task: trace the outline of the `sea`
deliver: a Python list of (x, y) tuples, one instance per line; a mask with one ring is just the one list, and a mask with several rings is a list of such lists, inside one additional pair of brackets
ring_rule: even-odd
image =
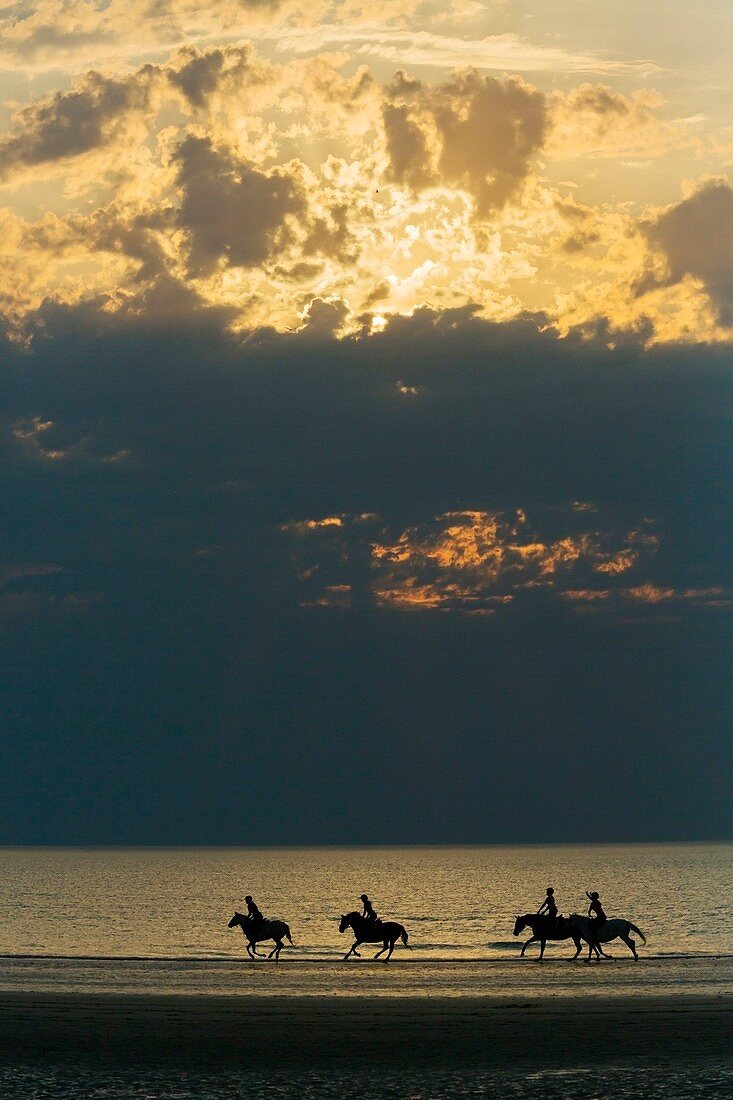
[[(0, 848), (0, 993), (247, 995), (352, 997), (593, 995), (638, 994), (681, 992), (731, 996), (730, 971), (720, 964), (733, 956), (732, 888), (733, 844), (340, 848)], [(369, 1082), (304, 1069), (297, 1080), (258, 1078), (255, 1072), (209, 1076), (119, 1067), (115, 1073), (92, 1066), (14, 1064), (6, 1059), (0, 1070), (0, 1098), (188, 1098), (243, 1097), (398, 1097), (433, 1100), (456, 1096), (537, 1097), (719, 1097), (733, 1094), (731, 1063), (675, 1067), (674, 1085), (654, 1066), (583, 1067), (534, 1073), (460, 1076), (383, 1074)], [(563, 914), (587, 910), (586, 891), (598, 890), (608, 916), (629, 918), (647, 937), (637, 965), (620, 940), (610, 948), (616, 963), (570, 966), (571, 942), (548, 944), (546, 964), (536, 966), (536, 944), (519, 960), (523, 936), (512, 935), (516, 915), (537, 910), (550, 884)], [(373, 949), (362, 948), (363, 958), (343, 961), (353, 937), (339, 932), (340, 915), (359, 908), (362, 892), (368, 893), (379, 914), (406, 926), (410, 948), (398, 944), (389, 967), (372, 960)], [(265, 915), (288, 922), (294, 943), (285, 947), (279, 964), (247, 960), (242, 932), (227, 926), (234, 912), (245, 910), (244, 895), (252, 894)]]

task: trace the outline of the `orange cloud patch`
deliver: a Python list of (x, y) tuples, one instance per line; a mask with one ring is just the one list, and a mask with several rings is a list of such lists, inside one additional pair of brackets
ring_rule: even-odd
[[(578, 605), (608, 599), (611, 592), (592, 588), (593, 576), (604, 571), (610, 580), (635, 568), (655, 551), (658, 539), (647, 530), (632, 530), (621, 533), (599, 529), (567, 532), (553, 537), (540, 537), (522, 509), (511, 513), (468, 511), (444, 513), (428, 523), (409, 527), (391, 539), (377, 517), (329, 517), (319, 520), (295, 521), (285, 527), (311, 557), (299, 574), (305, 585), (313, 589), (302, 602), (306, 605), (345, 607), (355, 594), (377, 607), (401, 610), (435, 610), (490, 614), (520, 599), (532, 599), (534, 590), (546, 590)], [(567, 527), (579, 523), (577, 511), (570, 505), (564, 516)], [(640, 581), (638, 592), (656, 591)]]

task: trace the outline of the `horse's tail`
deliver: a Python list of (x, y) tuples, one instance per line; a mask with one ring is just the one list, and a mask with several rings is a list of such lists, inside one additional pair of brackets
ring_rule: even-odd
[(402, 926), (401, 938), (403, 945), (411, 949), (411, 946), (408, 942), (408, 934), (406, 930)]
[(285, 926), (285, 935), (288, 941), (291, 945), (293, 945), (293, 941), (291, 935), (289, 927), (286, 923)]
[(629, 921), (628, 923), (631, 930), (632, 930), (640, 936), (644, 945), (646, 945), (646, 938), (643, 932), (635, 925)]

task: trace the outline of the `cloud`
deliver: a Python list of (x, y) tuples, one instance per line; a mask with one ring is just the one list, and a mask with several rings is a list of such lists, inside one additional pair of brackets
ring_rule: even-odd
[(650, 271), (637, 285), (637, 294), (642, 295), (657, 287), (674, 285), (689, 277), (700, 282), (716, 310), (718, 322), (725, 327), (733, 326), (733, 190), (724, 179), (714, 179), (702, 183), (688, 198), (666, 210), (653, 220), (642, 223), (641, 230), (649, 244), (664, 260), (666, 272)]
[[(338, 522), (298, 521), (284, 528), (302, 538), (319, 534), (315, 547), (304, 546), (305, 565), (300, 567), (307, 594), (305, 605), (345, 607), (349, 602), (345, 591), (354, 592), (351, 580), (353, 548), (361, 542), (358, 553), (369, 560), (367, 586), (374, 605), (385, 608), (452, 611), (464, 613), (493, 613), (499, 608), (509, 609), (518, 601), (549, 592), (569, 599), (581, 599), (577, 589), (566, 587), (603, 571), (614, 576), (648, 567), (659, 541), (652, 531), (642, 529), (621, 533), (595, 528), (578, 530), (571, 504), (565, 510), (565, 531), (553, 538), (542, 537), (521, 508), (509, 514), (483, 511), (449, 512), (398, 533), (395, 538), (385, 540), (386, 530), (380, 530), (377, 517), (372, 516), (366, 526), (361, 516), (354, 523), (342, 516)], [(324, 538), (327, 534), (339, 550), (324, 554)]]
[[(547, 786), (547, 766), (564, 750), (557, 776), (635, 720), (632, 740), (675, 737), (689, 791), (691, 712), (699, 713), (700, 757), (711, 775), (710, 741), (724, 743), (729, 679), (719, 662), (731, 609), (718, 605), (732, 589), (729, 546), (731, 353), (723, 347), (608, 348), (602, 338), (557, 335), (540, 316), (493, 325), (468, 309), (387, 316), (381, 333), (343, 337), (263, 328), (234, 335), (213, 311), (191, 309), (165, 319), (141, 311), (110, 311), (104, 299), (72, 306), (49, 300), (29, 317), (25, 346), (3, 340), (0, 485), (4, 517), (0, 567), (52, 564), (59, 572), (21, 579), (2, 602), (4, 659), (18, 667), (7, 709), (23, 730), (4, 747), (28, 762), (28, 739), (43, 745), (43, 766), (28, 777), (7, 824), (30, 804), (36, 821), (40, 773), (70, 766), (70, 721), (75, 732), (69, 815), (75, 821), (83, 786), (117, 792), (113, 825), (143, 775), (190, 819), (202, 776), (234, 804), (257, 767), (248, 800), (271, 813), (272, 769), (266, 732), (276, 727), (297, 773), (282, 812), (305, 781), (335, 758), (344, 761), (328, 778), (329, 793), (354, 773), (344, 723), (387, 751), (397, 721), (408, 715), (414, 749), (396, 787), (398, 804), (428, 743), (440, 746), (440, 768), (458, 758), (483, 768), (473, 814), (492, 779), (490, 753), (521, 737), (546, 739), (536, 790)], [(632, 589), (648, 584), (662, 591), (724, 590), (721, 595), (651, 603), (618, 594), (598, 613), (559, 592)], [(639, 557), (617, 575), (596, 571), (630, 549)], [(190, 792), (170, 764), (182, 756), (191, 763)], [(528, 771), (524, 761), (511, 799), (527, 793)], [(309, 822), (322, 785), (299, 804)], [(628, 538), (635, 530), (658, 537), (655, 549)], [(492, 736), (477, 728), (476, 714), (489, 714)], [(456, 783), (456, 806), (466, 804), (464, 775)], [(426, 805), (435, 793), (433, 770), (424, 785)], [(175, 841), (172, 832), (128, 838)], [(45, 449), (65, 451), (62, 460), (40, 454)], [(112, 741), (109, 771), (100, 758)], [(51, 701), (38, 683), (55, 684)], [(131, 761), (121, 782), (117, 762)], [(26, 646), (34, 662), (17, 661)]]
[(477, 214), (484, 218), (517, 196), (529, 174), (531, 159), (542, 147), (546, 128), (545, 96), (518, 78), (502, 80), (468, 71), (436, 86), (423, 85), (400, 72), (391, 85), (383, 113), (391, 178), (419, 189), (439, 181), (468, 191), (475, 201)]
[(544, 96), (520, 80), (499, 81), (467, 72), (440, 89), (435, 115), (437, 127), (443, 141), (439, 164), (443, 177), (453, 184), (466, 185), (475, 198), (479, 214), (484, 214), (512, 199), (528, 175), (530, 159), (543, 145), (546, 123)]
[(245, 30), (247, 26), (260, 21), (270, 22), (280, 5), (277, 0), (212, 0), (205, 10), (194, 0), (172, 0), (164, 6), (152, 7), (144, 0), (41, 0), (33, 5), (17, 2), (5, 8), (0, 19), (0, 39), (7, 64), (53, 68), (64, 62), (71, 65), (97, 61), (102, 56), (117, 57), (136, 56), (189, 41), (194, 38)]
[(144, 118), (150, 107), (156, 70), (147, 67), (132, 76), (117, 78), (90, 71), (72, 90), (57, 93), (45, 99), (21, 109), (15, 117), (16, 132), (0, 139), (0, 178), (6, 179), (16, 171), (66, 161), (114, 142), (133, 143), (142, 139), (145, 131)]
[(260, 37), (272, 37), (282, 52), (305, 53), (318, 52), (339, 47), (352, 49), (358, 57), (375, 56), (401, 65), (424, 66), (441, 69), (473, 68), (480, 71), (595, 73), (648, 72), (656, 67), (647, 63), (627, 62), (595, 55), (577, 53), (557, 47), (535, 44), (513, 33), (470, 39), (437, 34), (422, 30), (408, 30), (372, 22), (370, 26), (362, 27), (327, 23), (303, 28), (294, 27), (260, 32)]
[(596, 158), (616, 158), (640, 155), (647, 159), (661, 156), (674, 150), (700, 155), (705, 145), (695, 129), (696, 119), (665, 119), (659, 115), (664, 103), (662, 96), (653, 89), (645, 88), (628, 95), (615, 91), (606, 85), (583, 83), (567, 92), (556, 92), (549, 99), (551, 130), (546, 150), (550, 156), (561, 158), (573, 158), (589, 156)]
[(273, 71), (256, 54), (250, 44), (201, 50), (195, 46), (183, 47), (165, 68), (169, 82), (179, 90), (192, 108), (203, 109), (208, 108), (216, 94), (237, 93), (240, 97), (254, 86), (269, 82)]
[(18, 110), (13, 117), (14, 131), (0, 138), (0, 179), (8, 179), (23, 171), (45, 167), (69, 169), (68, 160), (116, 145), (121, 156), (129, 158), (131, 145), (140, 144), (153, 131), (158, 114), (164, 105), (178, 102), (190, 115), (206, 111), (224, 111), (239, 104), (246, 96), (251, 110), (265, 106), (268, 99), (255, 102), (255, 95), (275, 82), (273, 70), (246, 45), (200, 50), (194, 46), (175, 52), (165, 64), (145, 64), (127, 74), (103, 73), (91, 69), (67, 89), (42, 98)]
[(177, 223), (186, 231), (188, 242), (188, 271), (195, 276), (210, 275), (221, 260), (231, 267), (251, 267), (261, 264), (285, 245), (292, 236), (291, 218), (305, 215), (307, 202), (302, 188), (293, 176), (282, 170), (262, 172), (238, 158), (230, 151), (214, 147), (210, 138), (189, 136), (180, 144), (173, 157), (177, 170), (176, 180), (182, 195)]
[(422, 127), (410, 117), (410, 108), (405, 105), (386, 103), (383, 108), (383, 120), (389, 164), (388, 178), (417, 191), (436, 182), (437, 177), (432, 165), (427, 135)]

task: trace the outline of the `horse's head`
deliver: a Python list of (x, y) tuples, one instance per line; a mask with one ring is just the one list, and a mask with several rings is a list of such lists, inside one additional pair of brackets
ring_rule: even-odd
[(518, 915), (517, 914), (513, 931), (513, 935), (516, 936), (520, 934), (528, 925), (526, 918), (527, 917)]
[(236, 926), (242, 926), (245, 918), (242, 914), (235, 911), (234, 915), (228, 923), (228, 928), (232, 928)]
[(353, 922), (353, 918), (358, 917), (357, 913), (354, 912), (340, 916), (339, 931), (341, 933), (345, 932), (347, 928), (352, 927)]

